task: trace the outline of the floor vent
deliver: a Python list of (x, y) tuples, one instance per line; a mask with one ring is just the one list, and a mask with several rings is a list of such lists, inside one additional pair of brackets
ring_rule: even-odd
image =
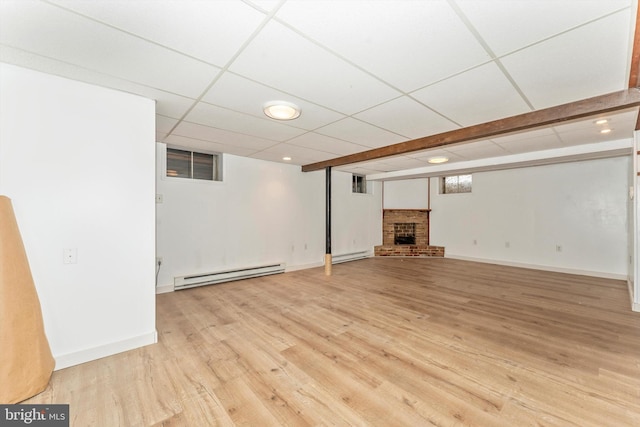
[(359, 252), (355, 252), (337, 255), (332, 256), (332, 264), (336, 264), (361, 259), (367, 258), (371, 256), (371, 253), (367, 251), (361, 251)]
[(232, 281), (250, 278), (281, 273), (285, 272), (285, 263), (274, 264), (226, 270), (217, 272), (190, 275), (186, 276), (179, 276), (174, 278), (174, 289), (177, 290)]

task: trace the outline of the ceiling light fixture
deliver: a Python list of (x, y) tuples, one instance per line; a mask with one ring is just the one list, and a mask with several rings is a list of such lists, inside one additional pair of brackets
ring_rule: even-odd
[(301, 112), (300, 108), (295, 104), (289, 102), (283, 101), (271, 101), (264, 104), (263, 109), (264, 113), (269, 117), (276, 120), (292, 120), (297, 118), (300, 116)]
[(600, 119), (594, 122), (596, 123), (594, 124), (598, 125), (602, 125), (608, 123), (608, 119)]
[(284, 161), (291, 161), (292, 159), (291, 157), (287, 156), (286, 156), (281, 159)]
[(435, 164), (439, 164), (443, 163), (448, 162), (449, 159), (447, 157), (441, 156), (437, 156), (439, 157), (432, 157), (427, 160), (428, 163)]
[(608, 128), (606, 129), (604, 129), (600, 130), (600, 133), (603, 134), (607, 134), (611, 132), (613, 130)]

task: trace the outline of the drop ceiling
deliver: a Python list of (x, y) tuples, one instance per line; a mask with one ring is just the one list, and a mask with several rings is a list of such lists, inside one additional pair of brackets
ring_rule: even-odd
[[(214, 151), (265, 160), (305, 165), (625, 89), (628, 85), (637, 4), (631, 0), (374, 0), (284, 0), (223, 0), (201, 1), (129, 0), (0, 0), (0, 61), (155, 99), (157, 141), (180, 147)], [(603, 134), (593, 118), (485, 140), (338, 167), (342, 171), (371, 174), (426, 167), (428, 158), (443, 154), (453, 163), (520, 154), (632, 138), (637, 110), (606, 114), (611, 132)], [(281, 99), (300, 105), (303, 114), (294, 121), (278, 122), (263, 115), (264, 102)]]

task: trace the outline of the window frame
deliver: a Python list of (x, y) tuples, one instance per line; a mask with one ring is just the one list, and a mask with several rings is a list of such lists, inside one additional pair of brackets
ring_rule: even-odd
[[(467, 194), (472, 193), (473, 187), (473, 174), (469, 173), (468, 174), (448, 175), (440, 177), (439, 186), (440, 194)], [(447, 191), (447, 178), (456, 178), (457, 180), (456, 187), (455, 191)], [(460, 177), (466, 177), (469, 176), (469, 182), (468, 191), (464, 188), (460, 181)]]
[[(367, 184), (366, 175), (364, 175), (352, 173), (351, 186), (351, 193), (354, 194), (369, 194), (368, 187), (369, 187)], [(359, 179), (361, 179), (361, 186), (363, 186), (363, 191), (353, 191), (361, 187), (355, 182)]]
[[(167, 145), (166, 147), (163, 165), (163, 171), (162, 178), (169, 180), (178, 180), (186, 182), (215, 183), (223, 181), (223, 154), (218, 152), (206, 150), (195, 149), (178, 146)], [(190, 153), (190, 177), (182, 176), (172, 176), (168, 175), (169, 150), (184, 151), (182, 152)], [(212, 179), (194, 178), (194, 154), (213, 155), (213, 162), (212, 166), (214, 169)]]

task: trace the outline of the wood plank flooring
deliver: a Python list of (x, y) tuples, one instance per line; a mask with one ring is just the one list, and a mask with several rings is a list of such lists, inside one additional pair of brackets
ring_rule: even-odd
[(333, 266), (333, 276), (326, 277), (322, 268), (307, 270), (157, 295), (158, 344), (55, 372), (49, 388), (28, 403), (70, 403), (72, 426), (509, 426), (640, 426), (640, 313), (631, 312), (626, 282), (445, 259), (372, 258)]

